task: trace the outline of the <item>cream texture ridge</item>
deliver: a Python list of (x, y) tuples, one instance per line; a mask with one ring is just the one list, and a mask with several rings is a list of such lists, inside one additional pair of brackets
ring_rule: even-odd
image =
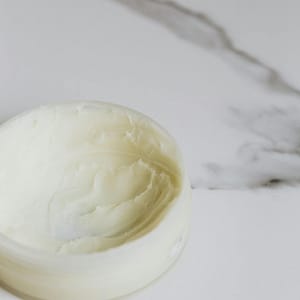
[(183, 174), (178, 166), (179, 155), (175, 143), (158, 125), (136, 112), (116, 106), (93, 103), (75, 103), (42, 107), (14, 118), (0, 127), (0, 231), (2, 235), (24, 246), (49, 253), (62, 254), (74, 254), (98, 252), (119, 246), (142, 236), (153, 230), (164, 216), (181, 190)]

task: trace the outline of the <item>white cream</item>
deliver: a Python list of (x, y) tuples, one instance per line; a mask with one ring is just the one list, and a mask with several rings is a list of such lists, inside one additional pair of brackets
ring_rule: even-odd
[(190, 185), (176, 143), (161, 127), (145, 116), (124, 107), (96, 102), (88, 102), (43, 107), (16, 117), (0, 126), (0, 281), (17, 292), (23, 298), (31, 297), (46, 300), (107, 300), (126, 295), (144, 287), (163, 274), (179, 257), (187, 238), (190, 214)]
[(71, 253), (88, 253), (102, 251), (138, 238), (153, 229), (159, 222), (180, 191), (182, 175), (177, 165), (178, 153), (172, 139), (158, 126), (139, 114), (116, 106), (102, 105), (90, 103), (78, 103), (44, 107), (22, 115), (0, 127), (0, 232), (8, 238), (28, 247), (52, 253), (66, 254)]

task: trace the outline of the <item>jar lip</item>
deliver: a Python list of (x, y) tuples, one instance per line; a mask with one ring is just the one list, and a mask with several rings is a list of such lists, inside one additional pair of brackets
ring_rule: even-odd
[[(149, 121), (160, 130), (170, 138), (174, 144), (178, 147), (177, 143), (175, 139), (172, 134), (171, 134), (156, 121), (150, 117), (139, 111), (119, 104), (110, 102), (94, 100), (74, 100), (70, 101), (55, 102), (50, 104), (45, 104), (30, 108), (23, 111), (8, 119), (0, 124), (0, 128), (3, 128), (11, 122), (32, 112), (39, 109), (48, 108), (60, 107), (77, 106), (80, 108), (84, 108), (89, 106), (92, 108), (98, 108), (103, 107), (119, 109), (124, 111), (124, 110), (148, 120)], [(182, 161), (182, 156), (181, 159)]]
[(147, 120), (158, 129), (164, 133), (174, 144), (178, 152), (179, 158), (177, 162), (178, 167), (181, 173), (180, 177), (182, 182), (178, 193), (169, 205), (164, 215), (153, 228), (136, 239), (124, 243), (118, 246), (107, 249), (103, 251), (89, 253), (73, 254), (60, 254), (50, 253), (40, 250), (28, 247), (17, 242), (7, 237), (0, 232), (0, 257), (6, 259), (13, 259), (23, 263), (29, 263), (42, 266), (61, 265), (84, 262), (86, 264), (89, 259), (93, 262), (102, 258), (106, 259), (113, 254), (114, 258), (116, 254), (126, 253), (129, 247), (140, 247), (144, 241), (145, 242), (155, 236), (155, 232), (169, 219), (172, 211), (175, 207), (185, 195), (190, 186), (187, 174), (185, 170), (181, 153), (175, 140), (171, 134), (153, 119), (136, 110), (120, 105), (112, 103), (99, 101), (71, 101), (44, 105), (25, 111), (6, 121), (0, 125), (0, 129), (9, 124), (10, 122), (28, 114), (35, 110), (45, 108), (69, 106), (73, 106), (76, 105), (84, 107), (90, 106), (96, 108), (102, 107), (113, 108), (124, 110), (139, 116)]

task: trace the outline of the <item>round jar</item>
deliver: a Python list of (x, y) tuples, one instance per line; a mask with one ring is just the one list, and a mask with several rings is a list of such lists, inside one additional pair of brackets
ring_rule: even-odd
[(128, 108), (101, 102), (79, 102), (74, 103), (44, 106), (22, 114), (0, 125), (0, 280), (7, 286), (24, 295), (45, 300), (88, 300), (110, 299), (129, 294), (149, 284), (167, 270), (179, 256), (187, 238), (191, 197), (190, 186), (177, 145), (171, 136), (150, 118)]

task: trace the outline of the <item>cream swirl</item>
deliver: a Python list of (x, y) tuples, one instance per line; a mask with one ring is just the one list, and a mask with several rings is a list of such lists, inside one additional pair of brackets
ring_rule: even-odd
[(148, 232), (155, 227), (180, 190), (180, 173), (177, 167), (178, 154), (173, 140), (158, 126), (144, 118), (139, 114), (122, 108), (93, 104), (67, 104), (40, 108), (8, 122), (0, 128), (0, 232), (19, 243), (32, 248), (54, 253), (87, 253), (101, 251), (117, 246), (134, 239)]

